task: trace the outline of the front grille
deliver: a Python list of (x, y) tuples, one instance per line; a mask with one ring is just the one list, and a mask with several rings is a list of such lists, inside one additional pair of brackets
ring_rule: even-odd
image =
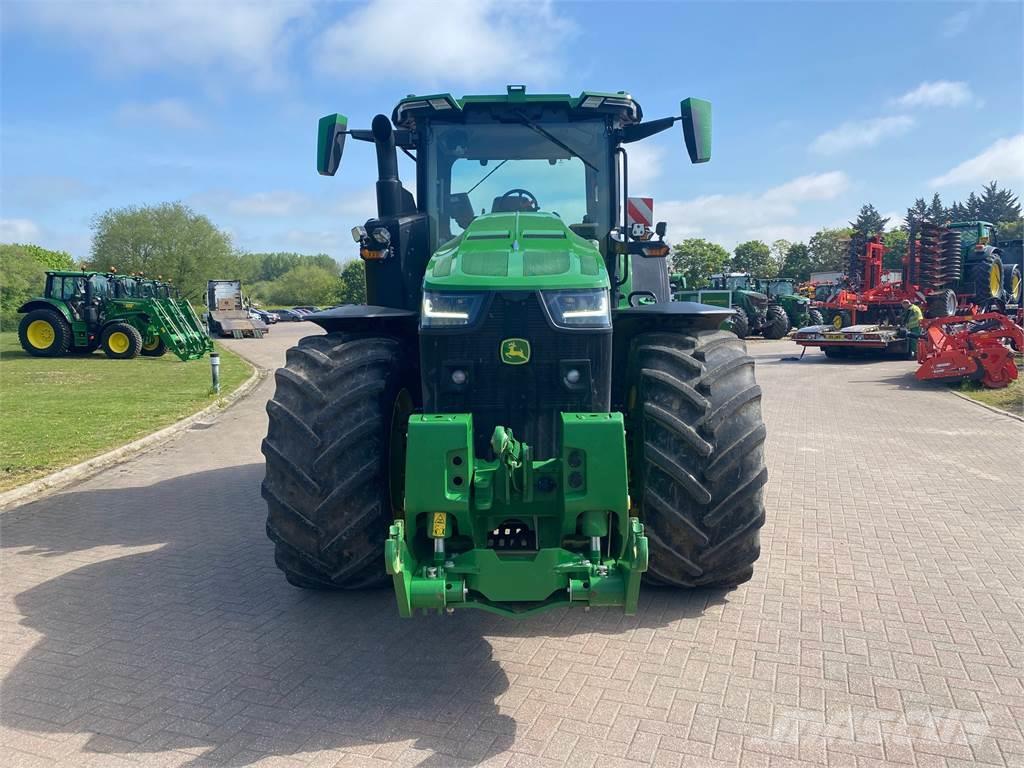
[[(495, 426), (504, 425), (533, 448), (535, 460), (555, 456), (560, 412), (607, 412), (610, 404), (611, 333), (558, 331), (550, 326), (535, 292), (509, 292), (494, 295), (482, 321), (476, 328), (463, 332), (421, 333), (421, 359), (426, 413), (473, 413), (475, 451), (478, 456), (492, 458), (489, 443)], [(510, 338), (526, 339), (531, 345), (530, 361), (522, 365), (507, 365), (500, 358), (501, 341)], [(566, 365), (582, 371), (585, 380), (579, 389), (569, 389), (563, 382)], [(450, 379), (453, 369), (465, 369), (470, 377), (464, 386), (455, 386)]]

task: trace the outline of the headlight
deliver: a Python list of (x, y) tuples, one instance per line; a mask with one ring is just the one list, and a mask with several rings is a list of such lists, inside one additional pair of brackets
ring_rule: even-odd
[(549, 316), (554, 325), (567, 328), (610, 328), (611, 324), (609, 293), (607, 289), (572, 290), (542, 291), (543, 301)]
[(482, 305), (484, 297), (484, 293), (445, 293), (424, 291), (422, 300), (421, 323), (423, 327), (464, 326), (474, 322)]

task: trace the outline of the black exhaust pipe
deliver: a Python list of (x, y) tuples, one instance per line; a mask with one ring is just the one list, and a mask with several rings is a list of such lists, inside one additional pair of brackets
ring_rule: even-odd
[(372, 119), (371, 130), (374, 138), (377, 156), (378, 172), (378, 180), (376, 186), (378, 217), (382, 219), (398, 216), (402, 211), (402, 186), (398, 174), (398, 162), (396, 145), (390, 119), (381, 113)]

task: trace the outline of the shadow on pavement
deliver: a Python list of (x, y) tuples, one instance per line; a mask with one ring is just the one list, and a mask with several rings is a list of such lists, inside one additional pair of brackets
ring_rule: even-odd
[[(499, 711), (497, 699), (509, 690), (510, 679), (492, 655), (492, 645), (514, 646), (517, 638), (615, 635), (700, 615), (710, 605), (725, 602), (725, 591), (645, 592), (640, 615), (629, 618), (616, 611), (558, 611), (518, 622), (473, 612), (399, 620), (390, 590), (341, 593), (304, 592), (289, 586), (273, 564), (272, 549), (263, 532), (264, 506), (258, 494), (264, 466), (251, 464), (193, 474), (142, 487), (69, 492), (3, 515), (2, 553), (9, 589), (37, 569), (43, 581), (14, 595), (22, 624), (42, 635), (7, 674), (0, 689), (3, 726), (60, 738), (65, 734), (89, 734), (85, 752), (142, 753), (187, 750), (196, 755), (194, 764), (248, 765), (264, 757), (340, 748), (393, 760), (408, 747), (425, 751), (421, 766), (473, 765), (510, 747), (516, 732), (515, 720)], [(564, 675), (551, 691), (573, 697), (583, 685), (583, 675)], [(524, 697), (510, 697), (503, 707), (513, 709)]]

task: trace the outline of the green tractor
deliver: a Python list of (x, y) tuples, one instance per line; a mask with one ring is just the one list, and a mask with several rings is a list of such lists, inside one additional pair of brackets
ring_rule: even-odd
[(760, 290), (756, 280), (746, 273), (715, 274), (711, 276), (711, 287), (707, 289), (677, 291), (673, 296), (678, 300), (699, 302), (732, 309), (732, 315), (723, 321), (722, 328), (731, 332), (743, 340), (752, 335), (759, 335), (769, 339), (781, 339), (791, 330), (790, 321), (785, 310)]
[(30, 356), (53, 357), (69, 354), (90, 354), (100, 347), (108, 358), (129, 359), (139, 356), (162, 356), (169, 350), (183, 360), (199, 359), (212, 349), (212, 344), (188, 301), (178, 297), (174, 288), (167, 283), (141, 277), (89, 271), (47, 271), (44, 294), (29, 300), (17, 310), (23, 314), (18, 331), (21, 346)]
[(821, 325), (824, 321), (820, 311), (811, 307), (811, 299), (799, 294), (794, 280), (790, 278), (761, 278), (756, 281), (758, 291), (766, 295), (769, 300), (769, 307), (776, 304), (786, 313), (790, 326), (794, 328), (800, 328), (812, 325)]
[[(730, 587), (750, 579), (764, 519), (764, 428), (753, 364), (740, 340), (717, 329), (727, 314), (720, 308), (670, 300), (663, 224), (657, 225), (658, 240), (635, 239), (626, 220), (628, 145), (681, 123), (691, 162), (706, 162), (710, 155), (710, 104), (693, 98), (681, 102), (681, 115), (647, 122), (630, 94), (528, 95), (523, 86), (509, 86), (505, 94), (455, 98), (447, 94), (407, 97), (368, 130), (349, 130), (345, 116), (331, 115), (319, 121), (318, 171), (335, 175), (346, 137), (374, 144), (377, 163), (377, 216), (352, 231), (366, 268), (367, 306), (343, 306), (310, 317), (328, 333), (300, 340), (277, 375), (265, 442), (267, 529), (279, 568), (298, 587), (352, 589), (392, 580), (400, 614), (473, 608), (516, 617), (559, 606), (618, 606), (633, 614), (642, 580), (668, 587)], [(398, 178), (397, 149), (416, 157), (415, 197)]]

